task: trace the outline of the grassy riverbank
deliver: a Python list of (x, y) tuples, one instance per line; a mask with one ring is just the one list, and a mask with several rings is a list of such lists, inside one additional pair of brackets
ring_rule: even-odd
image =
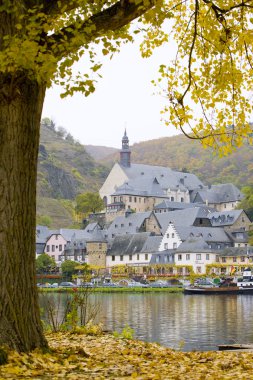
[(166, 380), (175, 380), (192, 379), (196, 380), (253, 379), (253, 352), (193, 352), (185, 353), (169, 349), (159, 345), (116, 337), (109, 334), (101, 333), (95, 336), (84, 334), (79, 331), (79, 333), (52, 333), (47, 335), (50, 351), (44, 355), (39, 349), (29, 354), (19, 354), (15, 352), (8, 352), (8, 364), (0, 366), (0, 379), (65, 379), (72, 380), (85, 379), (94, 380), (111, 379)]
[[(91, 292), (106, 293), (154, 293), (160, 292), (177, 293), (181, 293), (183, 292), (183, 288), (179, 288), (175, 287), (171, 288), (170, 287), (166, 288), (153, 288), (131, 287), (95, 287), (93, 288), (88, 288)], [(39, 292), (45, 293), (60, 292), (66, 292), (73, 293), (73, 288), (38, 288)], [(86, 289), (79, 288), (75, 288), (79, 292), (86, 291)]]

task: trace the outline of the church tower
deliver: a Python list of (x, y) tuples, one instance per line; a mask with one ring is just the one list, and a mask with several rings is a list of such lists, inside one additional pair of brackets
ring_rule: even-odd
[(126, 128), (125, 131), (124, 135), (122, 139), (122, 148), (120, 152), (120, 165), (124, 167), (130, 167), (131, 165), (130, 159), (131, 153), (130, 149), (129, 148), (129, 140), (126, 133)]

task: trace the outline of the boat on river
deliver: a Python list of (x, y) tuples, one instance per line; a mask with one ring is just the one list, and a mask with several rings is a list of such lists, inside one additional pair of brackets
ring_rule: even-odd
[(241, 279), (227, 278), (220, 283), (219, 284), (215, 284), (211, 281), (207, 279), (202, 279), (197, 283), (193, 285), (184, 288), (184, 294), (206, 294), (204, 295), (212, 294), (253, 294), (253, 277), (250, 269), (246, 269), (243, 273), (243, 277)]

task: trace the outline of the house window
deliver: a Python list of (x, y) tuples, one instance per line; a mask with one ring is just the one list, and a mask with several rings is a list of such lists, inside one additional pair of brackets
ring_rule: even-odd
[(182, 255), (180, 253), (178, 256), (178, 260), (181, 261), (182, 259)]
[(52, 245), (52, 252), (55, 252), (55, 245)]
[(226, 208), (226, 204), (224, 204), (224, 208)]
[(242, 256), (241, 258), (241, 262), (245, 262), (245, 257)]
[(148, 254), (145, 254), (145, 259), (147, 262), (148, 258)]
[(62, 251), (62, 245), (59, 245), (59, 251)]
[(169, 233), (167, 233), (167, 238), (169, 238)]
[(102, 249), (102, 243), (99, 243), (99, 249)]
[(221, 245), (219, 243), (217, 246), (218, 249), (221, 249)]
[(55, 236), (56, 240), (58, 240), (58, 235)]
[(174, 232), (173, 234), (172, 232), (172, 238), (176, 237), (175, 236)]
[(177, 248), (177, 243), (175, 241), (173, 244), (173, 249)]
[(206, 254), (206, 260), (209, 260), (210, 258), (209, 254)]
[(136, 204), (137, 200), (137, 197), (134, 197), (134, 201)]
[(219, 257), (220, 256), (216, 255), (216, 262), (219, 262)]
[(222, 263), (226, 263), (226, 257), (222, 257)]
[(199, 274), (203, 273), (202, 272), (202, 268), (199, 266), (197, 267), (196, 268), (196, 272)]
[(115, 224), (115, 228), (119, 227), (117, 226), (119, 225)]
[(137, 254), (137, 259), (138, 261), (140, 257), (139, 256), (141, 255)]
[(124, 227), (124, 224), (121, 224), (121, 227)]
[(196, 260), (201, 260), (201, 254), (196, 254)]
[(182, 196), (181, 198), (181, 202), (184, 202), (184, 198)]
[(146, 198), (144, 198), (144, 203), (146, 203)]
[(132, 198), (133, 197), (129, 196), (129, 202), (132, 202)]
[(48, 244), (46, 247), (46, 251), (49, 252), (50, 250), (50, 246)]
[(159, 263), (160, 261), (160, 255), (156, 256), (156, 262)]
[(233, 262), (237, 262), (237, 258), (235, 257), (233, 257)]
[(132, 261), (132, 255), (129, 255), (129, 261)]
[(117, 197), (114, 197), (114, 204), (117, 200)]
[(120, 255), (120, 261), (123, 261), (123, 255)]
[(123, 201), (123, 197), (121, 195), (120, 197), (120, 202), (122, 202)]
[(186, 260), (190, 260), (190, 254), (186, 254)]
[(164, 249), (168, 249), (168, 243), (164, 243)]
[(112, 238), (116, 237), (115, 236), (115, 234), (112, 234)]
[(133, 223), (129, 222), (129, 226), (132, 226), (132, 224)]
[(112, 261), (115, 261), (115, 257), (116, 256), (112, 255)]
[(174, 197), (171, 197), (171, 201), (174, 201)]

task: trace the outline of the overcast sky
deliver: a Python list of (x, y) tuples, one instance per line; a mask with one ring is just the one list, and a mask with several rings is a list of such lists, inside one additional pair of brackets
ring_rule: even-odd
[(141, 58), (137, 44), (126, 44), (113, 59), (105, 62), (102, 72), (103, 77), (99, 80), (95, 93), (87, 97), (78, 94), (64, 99), (60, 98), (61, 89), (55, 86), (47, 91), (43, 112), (43, 117), (49, 117), (53, 119), (57, 126), (63, 126), (78, 140), (83, 144), (101, 145), (120, 148), (125, 126), (131, 145), (138, 142), (176, 134), (177, 132), (173, 126), (166, 127), (161, 120), (160, 111), (166, 103), (166, 99), (154, 93), (156, 89), (150, 82), (157, 77), (159, 64), (167, 62), (171, 58), (169, 48), (157, 50), (151, 58), (147, 59)]

